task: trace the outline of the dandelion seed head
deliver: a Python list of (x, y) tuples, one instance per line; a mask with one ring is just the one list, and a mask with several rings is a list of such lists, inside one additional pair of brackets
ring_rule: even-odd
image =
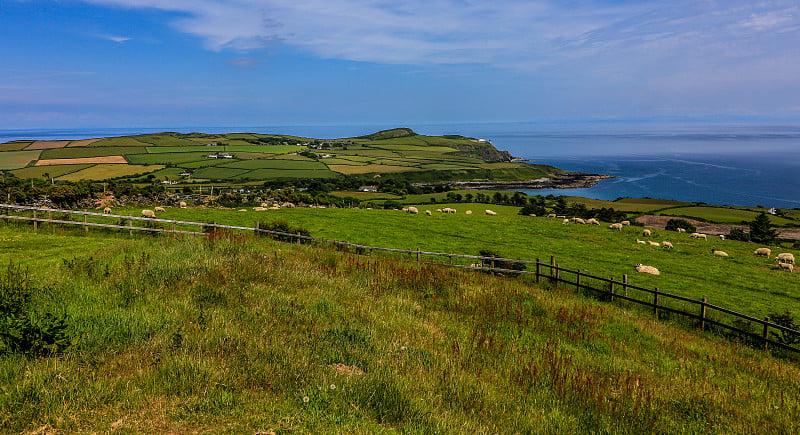
[(311, 400), (310, 399), (308, 396), (304, 396), (303, 398), (303, 402), (306, 403), (307, 403)]
[(336, 389), (336, 385), (335, 384), (331, 384), (329, 388), (332, 390), (335, 390)]

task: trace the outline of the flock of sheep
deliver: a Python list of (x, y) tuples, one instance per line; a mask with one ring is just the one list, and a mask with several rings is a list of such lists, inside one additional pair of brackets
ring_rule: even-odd
[[(437, 213), (454, 214), (458, 211), (455, 209), (447, 207), (435, 210)], [(419, 208), (412, 206), (406, 208), (402, 208), (401, 211), (412, 214), (419, 214)], [(484, 211), (486, 215), (494, 216), (498, 214), (495, 211), (487, 209)], [(432, 216), (434, 213), (430, 210), (425, 210), (424, 213), (428, 216)], [(472, 211), (467, 209), (465, 212), (466, 215), (471, 215)]]
[[(793, 272), (794, 264), (794, 256), (790, 253), (780, 253), (775, 259), (778, 263), (780, 269)], [(549, 214), (548, 217), (553, 218), (562, 218), (562, 224), (567, 224), (571, 222), (582, 224), (589, 224), (600, 225), (595, 219), (584, 220), (580, 218), (574, 218), (568, 219), (564, 216), (558, 216), (555, 214)], [(663, 241), (660, 243), (649, 240), (640, 240), (637, 238), (635, 243), (670, 249), (674, 249), (673, 244), (669, 241)], [(656, 267), (640, 264), (633, 266), (637, 272), (660, 275), (660, 271)], [(630, 226), (630, 221), (622, 221), (618, 223), (613, 223), (608, 226), (608, 229), (622, 231), (623, 226)], [(772, 251), (768, 248), (759, 248), (754, 251), (754, 255), (770, 257)], [(707, 234), (694, 232), (690, 234), (690, 238), (708, 240)], [(729, 253), (713, 248), (711, 250), (712, 254), (722, 257), (728, 257)], [(652, 233), (651, 229), (644, 229), (642, 233), (642, 237), (651, 237)], [(682, 228), (676, 228), (677, 233), (684, 233), (687, 231)], [(724, 240), (724, 235), (718, 236)]]

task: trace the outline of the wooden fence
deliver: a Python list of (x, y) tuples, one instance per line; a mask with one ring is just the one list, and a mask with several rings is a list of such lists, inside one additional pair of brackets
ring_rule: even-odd
[[(259, 228), (258, 220), (253, 227), (107, 214), (70, 210), (42, 208), (5, 204), (0, 204), (0, 219), (12, 221), (31, 222), (37, 231), (40, 223), (81, 226), (87, 232), (93, 227), (128, 231), (130, 235), (140, 231), (187, 235), (202, 235), (212, 229), (239, 230), (296, 240), (356, 249), (362, 253), (381, 252), (403, 254), (421, 263), (428, 256), (428, 262), (457, 268), (486, 271), (512, 275), (530, 275), (539, 283), (545, 280), (556, 286), (562, 285), (574, 287), (576, 291), (590, 292), (605, 297), (612, 302), (621, 300), (651, 308), (657, 317), (673, 314), (693, 321), (700, 330), (713, 330), (717, 332), (736, 334), (746, 342), (766, 348), (770, 347), (800, 354), (800, 348), (792, 345), (800, 342), (800, 331), (774, 323), (768, 317), (761, 319), (709, 303), (705, 296), (698, 300), (662, 291), (658, 288), (650, 289), (629, 283), (626, 275), (617, 280), (559, 266), (552, 255), (548, 262), (504, 258), (377, 247)], [(53, 214), (64, 214), (70, 216), (83, 216), (83, 220), (54, 219)], [(159, 223), (169, 227), (147, 226), (134, 226), (134, 221), (148, 224)], [(90, 216), (93, 220), (104, 219), (117, 219), (117, 224), (89, 221)], [(466, 260), (472, 264), (458, 264), (459, 260)], [(725, 316), (734, 319), (728, 322), (722, 321)], [(197, 226), (199, 231), (186, 230)]]

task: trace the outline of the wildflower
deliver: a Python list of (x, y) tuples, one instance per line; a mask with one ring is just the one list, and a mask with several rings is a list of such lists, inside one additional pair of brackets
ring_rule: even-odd
[(329, 388), (332, 390), (335, 390), (336, 388), (335, 384), (331, 384)]
[(304, 396), (302, 400), (303, 400), (304, 403), (308, 403), (310, 400), (308, 396)]

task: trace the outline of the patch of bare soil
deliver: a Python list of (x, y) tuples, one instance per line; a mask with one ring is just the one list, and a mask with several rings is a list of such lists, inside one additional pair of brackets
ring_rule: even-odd
[(62, 148), (66, 146), (70, 141), (36, 141), (32, 143), (32, 144), (25, 148), (25, 150), (40, 150), (49, 149)]
[(91, 157), (83, 158), (76, 158), (54, 159), (45, 159), (37, 161), (36, 166), (49, 166), (54, 165), (77, 164), (126, 164), (128, 163), (123, 156), (120, 155), (116, 156)]
[[(683, 219), (689, 222), (697, 228), (697, 232), (704, 233), (710, 235), (726, 235), (734, 228), (740, 228), (749, 233), (748, 226), (738, 225), (716, 224), (703, 222), (692, 219), (680, 217), (666, 216), (645, 215), (636, 219), (636, 221), (642, 223), (647, 227), (664, 230), (669, 219)], [(800, 228), (775, 228), (779, 238), (800, 240)]]

